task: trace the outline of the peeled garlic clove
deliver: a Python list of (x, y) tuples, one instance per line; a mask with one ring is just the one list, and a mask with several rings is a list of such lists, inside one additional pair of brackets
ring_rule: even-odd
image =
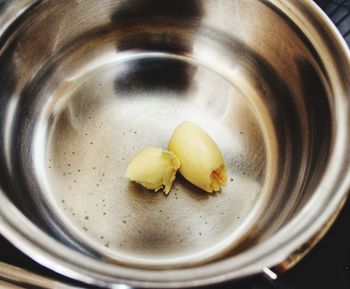
[(166, 195), (168, 194), (171, 188), (173, 182), (175, 178), (176, 173), (180, 166), (180, 162), (178, 158), (171, 152), (163, 151), (159, 148), (154, 147), (150, 146), (151, 147), (147, 147), (135, 155), (129, 163), (126, 171), (125, 176), (130, 179), (130, 180), (140, 184), (148, 189), (157, 191), (163, 189)]
[(168, 147), (169, 151), (173, 152), (179, 159), (181, 163), (179, 171), (188, 181), (200, 188), (210, 193), (221, 190), (221, 186), (225, 186), (227, 181), (227, 176), (226, 167), (222, 155), (213, 139), (204, 131), (198, 126), (190, 122), (184, 122), (176, 128), (170, 139)]

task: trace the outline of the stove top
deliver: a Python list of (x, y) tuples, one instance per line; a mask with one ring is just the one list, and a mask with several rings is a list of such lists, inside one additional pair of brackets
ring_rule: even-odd
[[(293, 269), (278, 276), (277, 280), (272, 281), (264, 276), (260, 275), (237, 282), (233, 283), (228, 283), (210, 287), (210, 289), (224, 289), (228, 288), (245, 289), (350, 289), (350, 283), (350, 198), (345, 205), (335, 223), (327, 234), (313, 250), (299, 263)], [(80, 283), (57, 274), (41, 266), (19, 251), (0, 235), (0, 288), (53, 288), (52, 284), (45, 287), (45, 282), (35, 282), (42, 285), (31, 285), (30, 278), (35, 276), (28, 275), (27, 281), (17, 281), (3, 273), (8, 269), (5, 264), (11, 264), (29, 271), (51, 279), (56, 280), (62, 284), (70, 285), (66, 287), (62, 285), (56, 288), (93, 288), (93, 287)], [(350, 0), (339, 0), (335, 1), (323, 0), (317, 1), (317, 3), (329, 16), (336, 25), (348, 44), (350, 46)], [(26, 273), (18, 271), (18, 274), (26, 275)]]

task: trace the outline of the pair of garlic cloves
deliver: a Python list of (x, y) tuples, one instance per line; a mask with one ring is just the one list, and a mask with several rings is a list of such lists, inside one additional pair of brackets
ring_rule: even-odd
[(227, 179), (226, 166), (219, 148), (210, 136), (198, 126), (190, 122), (184, 122), (177, 127), (169, 140), (168, 151), (162, 151), (162, 149), (154, 147), (147, 147), (138, 153), (133, 157), (128, 165), (125, 176), (133, 181), (142, 185), (148, 189), (157, 191), (163, 189), (166, 195), (170, 190), (178, 170), (183, 177), (193, 184), (205, 191), (210, 193), (220, 191), (221, 187), (226, 185)]

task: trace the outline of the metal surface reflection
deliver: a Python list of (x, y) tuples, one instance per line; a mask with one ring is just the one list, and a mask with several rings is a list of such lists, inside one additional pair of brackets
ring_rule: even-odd
[[(142, 286), (189, 286), (220, 281), (253, 273), (280, 262), (320, 229), (339, 205), (348, 184), (346, 157), (348, 153), (348, 83), (346, 77), (349, 67), (348, 55), (326, 22), (311, 5), (297, 1), (155, 1), (39, 1), (14, 16), (18, 17), (0, 38), (0, 114), (0, 167), (1, 205), (8, 207), (0, 215), (9, 238), (15, 240), (16, 233), (26, 237), (17, 245), (40, 259), (44, 251), (46, 265), (91, 283), (114, 284), (119, 281)], [(207, 195), (179, 177), (168, 198), (130, 183), (123, 177), (127, 162), (136, 151), (150, 144), (165, 148), (170, 135), (177, 125), (185, 120), (197, 123), (215, 139), (227, 162), (229, 185), (217, 194)], [(316, 32), (320, 21), (329, 29), (323, 33)], [(14, 10), (5, 7), (2, 12), (9, 16)], [(39, 240), (28, 240), (28, 235), (40, 235)]]

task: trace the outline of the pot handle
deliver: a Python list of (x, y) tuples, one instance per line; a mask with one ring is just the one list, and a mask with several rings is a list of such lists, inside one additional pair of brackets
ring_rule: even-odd
[(274, 281), (275, 280), (279, 277), (278, 276), (274, 271), (267, 267), (264, 267), (262, 270), (262, 271), (265, 276), (266, 277), (270, 280)]
[[(51, 279), (24, 269), (19, 267), (15, 266), (2, 262), (0, 262), (0, 288), (13, 289), (24, 289), (28, 288), (45, 289), (79, 289), (98, 288), (92, 285), (84, 284), (83, 283), (82, 287), (62, 282), (55, 279)], [(114, 285), (114, 289), (133, 289), (132, 287), (125, 285), (119, 284), (121, 285)]]
[(74, 287), (65, 284), (42, 276), (28, 271), (24, 269), (2, 262), (0, 262), (0, 285), (2, 284), (8, 288), (25, 288), (32, 287), (40, 289), (50, 289), (48, 288), (57, 289), (78, 289), (78, 287)]
[[(268, 267), (264, 267), (262, 270), (265, 277), (266, 277), (267, 281), (266, 286), (269, 286), (267, 287), (262, 286), (264, 287), (262, 288), (277, 289), (296, 289), (293, 285), (293, 287), (289, 284), (285, 284), (282, 280), (278, 279), (278, 275)], [(264, 285), (266, 284), (264, 283), (263, 283)]]

